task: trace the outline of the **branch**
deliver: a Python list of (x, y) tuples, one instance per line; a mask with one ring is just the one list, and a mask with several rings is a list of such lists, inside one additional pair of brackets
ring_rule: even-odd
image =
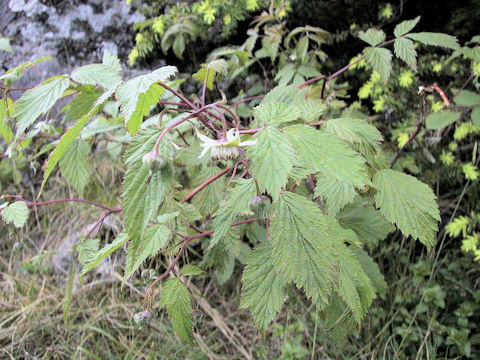
[(56, 203), (73, 202), (86, 203), (97, 207), (105, 210), (112, 213), (115, 212), (120, 212), (123, 210), (121, 209), (113, 209), (101, 204), (88, 200), (76, 198), (58, 199), (41, 202), (29, 202), (19, 195), (10, 195), (6, 194), (2, 196), (4, 196), (10, 198), (14, 198), (20, 201), (21, 201), (25, 202), (27, 206), (40, 206), (52, 204)]
[(192, 198), (200, 191), (211, 183), (213, 182), (228, 172), (232, 169), (232, 166), (229, 166), (205, 181), (190, 192), (182, 202), (186, 202), (190, 200)]

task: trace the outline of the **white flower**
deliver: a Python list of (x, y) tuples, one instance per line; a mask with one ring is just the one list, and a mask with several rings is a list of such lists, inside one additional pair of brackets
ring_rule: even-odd
[(239, 154), (239, 150), (241, 147), (255, 145), (256, 141), (248, 140), (250, 141), (241, 141), (239, 131), (233, 128), (227, 131), (226, 136), (218, 140), (212, 139), (206, 136), (201, 134), (197, 130), (197, 137), (202, 141), (201, 145), (203, 149), (199, 157), (202, 158), (210, 149), (212, 159), (217, 160), (227, 160), (236, 158)]

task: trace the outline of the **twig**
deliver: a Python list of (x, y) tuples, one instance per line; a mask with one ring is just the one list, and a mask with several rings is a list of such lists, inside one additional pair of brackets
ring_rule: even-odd
[(190, 192), (182, 202), (186, 202), (190, 200), (192, 198), (200, 191), (211, 183), (213, 182), (228, 172), (232, 169), (232, 166), (229, 166), (205, 181)]

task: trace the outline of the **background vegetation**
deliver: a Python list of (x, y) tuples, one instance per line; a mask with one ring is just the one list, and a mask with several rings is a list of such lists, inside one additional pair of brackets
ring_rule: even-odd
[[(121, 230), (120, 215), (112, 213), (99, 231), (95, 226), (99, 210), (82, 203), (32, 206), (30, 220), (23, 229), (1, 223), (0, 344), (5, 358), (98, 358), (233, 359), (246, 357), (272, 359), (360, 358), (393, 359), (480, 358), (480, 316), (479, 261), (480, 214), (478, 178), (480, 103), (478, 76), (480, 72), (480, 39), (477, 28), (480, 5), (479, 1), (405, 1), (388, 3), (365, 1), (254, 1), (155, 1), (130, 3), (146, 17), (134, 27), (129, 51), (120, 56), (123, 64), (154, 68), (160, 58), (180, 69), (182, 91), (200, 101), (206, 77), (206, 101), (216, 101), (220, 89), (233, 101), (262, 95), (277, 84), (300, 84), (311, 78), (333, 75), (346, 64), (357, 62), (331, 81), (312, 82), (313, 90), (331, 102), (330, 112), (367, 119), (382, 131), (387, 162), (431, 185), (437, 197), (442, 220), (435, 247), (430, 251), (397, 231), (367, 247), (380, 267), (386, 286), (359, 327), (349, 336), (327, 329), (311, 304), (300, 291), (289, 290), (284, 309), (262, 337), (245, 310), (239, 310), (241, 281), (241, 256), (223, 271), (210, 270), (208, 274), (191, 280), (194, 291), (195, 347), (184, 343), (176, 335), (163, 311), (147, 326), (139, 327), (133, 316), (144, 310), (144, 294), (157, 274), (146, 271), (135, 274), (122, 286), (125, 257), (117, 251), (80, 282), (72, 250), (75, 243), (91, 234), (108, 242)], [(119, 110), (105, 105), (89, 139), (76, 144), (88, 153), (87, 178), (69, 175), (68, 160), (52, 176), (40, 200), (80, 197), (113, 206), (119, 203), (121, 182), (125, 172), (119, 160), (129, 135), (117, 135)], [(47, 117), (26, 134), (23, 154), (7, 154), (13, 135), (7, 127), (1, 128), (0, 187), (2, 194), (19, 194), (26, 199), (35, 199), (42, 183), (42, 166), (54, 141), (73, 122), (78, 108), (65, 106), (58, 117)], [(417, 45), (418, 61), (394, 62), (388, 82), (358, 56), (366, 45), (359, 38), (360, 32), (375, 27), (391, 35), (397, 23), (422, 16), (415, 31), (431, 31), (456, 35), (462, 47), (452, 50)], [(240, 117), (250, 117), (249, 107), (242, 103), (236, 108)], [(7, 119), (7, 100), (0, 105), (0, 118)], [(160, 266), (164, 260), (155, 258), (148, 265)], [(9, 77), (1, 76), (2, 87), (8, 86)], [(226, 59), (225, 65), (213, 62), (220, 56)], [(7, 40), (2, 39), (3, 50), (10, 50)], [(15, 90), (1, 95), (16, 97)], [(252, 99), (250, 106), (261, 100)]]

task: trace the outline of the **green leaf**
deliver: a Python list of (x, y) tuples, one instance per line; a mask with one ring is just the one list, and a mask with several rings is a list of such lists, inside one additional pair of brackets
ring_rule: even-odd
[(26, 91), (16, 102), (14, 116), (18, 121), (17, 136), (21, 134), (31, 125), (36, 121), (39, 116), (46, 114), (61, 97), (67, 88), (69, 87), (70, 81), (67, 76), (57, 76), (47, 80), (32, 89)]
[(375, 296), (375, 290), (370, 279), (363, 269), (358, 260), (352, 251), (344, 245), (336, 247), (336, 251), (339, 261), (338, 267), (339, 271), (337, 283), (337, 292), (346, 304), (358, 322), (363, 319), (364, 316), (368, 310)]
[(192, 309), (190, 293), (183, 283), (181, 282), (179, 278), (170, 278), (165, 284), (162, 290), (160, 302), (160, 307), (167, 307), (167, 313), (171, 321), (173, 328), (182, 339), (190, 343), (193, 343), (193, 326)]
[[(77, 87), (81, 92), (69, 103), (59, 112), (64, 112), (64, 121), (68, 121), (71, 120), (75, 121), (90, 112), (94, 107), (96, 102), (102, 94), (101, 88), (100, 90), (90, 85), (85, 86), (81, 86)], [(94, 115), (93, 111), (90, 115)]]
[(391, 62), (392, 54), (390, 50), (383, 48), (368, 47), (364, 49), (364, 53), (366, 57), (367, 62), (372, 66), (373, 70), (377, 71), (380, 75), (384, 82), (386, 82), (390, 76), (390, 74), (392, 67)]
[(371, 152), (376, 152), (383, 140), (382, 134), (380, 132), (375, 126), (369, 124), (365, 121), (353, 118), (339, 118), (337, 119), (332, 119), (325, 122), (322, 127), (326, 132), (335, 135), (341, 139), (350, 143), (360, 145), (365, 150)]
[(418, 33), (410, 33), (405, 36), (415, 41), (417, 41), (425, 45), (445, 47), (451, 49), (458, 49), (459, 47), (457, 38), (453, 36), (445, 34), (440, 33), (426, 32), (422, 32)]
[(230, 232), (231, 226), (237, 216), (249, 212), (249, 205), (252, 198), (257, 195), (257, 192), (254, 179), (238, 179), (227, 192), (225, 200), (221, 202), (219, 209), (214, 213), (213, 227), (215, 230), (209, 245), (209, 251), (214, 247)]
[(377, 293), (383, 293), (387, 290), (388, 286), (384, 279), (383, 275), (382, 275), (378, 266), (368, 254), (367, 252), (359, 248), (351, 247), (352, 252), (354, 253), (356, 257), (363, 269), (370, 279)]
[(280, 103), (285, 103), (294, 105), (300, 101), (303, 100), (306, 94), (307, 90), (306, 88), (299, 89), (295, 86), (292, 85), (288, 86), (277, 86), (268, 92), (265, 96), (261, 103), (261, 104)]
[(207, 273), (203, 270), (195, 265), (187, 264), (182, 267), (181, 273), (183, 276), (198, 275), (196, 276), (202, 275), (206, 275)]
[(371, 46), (374, 47), (380, 44), (385, 41), (386, 37), (385, 33), (381, 30), (377, 30), (377, 29), (372, 28), (365, 31), (367, 32), (360, 31), (359, 36), (360, 39), (367, 43)]
[(150, 112), (150, 107), (154, 105), (160, 98), (163, 93), (163, 88), (153, 85), (159, 82), (163, 82), (176, 75), (178, 71), (175, 66), (164, 66), (148, 74), (139, 76), (132, 79), (118, 87), (116, 93), (118, 100), (121, 104), (121, 110), (130, 133), (133, 137), (140, 127), (143, 117)]
[(120, 83), (122, 79), (121, 78), (118, 67), (112, 67), (108, 65), (102, 64), (90, 64), (78, 68), (73, 70), (71, 75), (73, 80), (81, 84), (97, 85), (107, 89)]
[(416, 61), (417, 53), (415, 49), (413, 41), (404, 37), (395, 39), (394, 44), (394, 51), (396, 56), (401, 59), (409, 66), (415, 71), (417, 67)]
[(384, 216), (391, 222), (396, 224), (397, 226), (406, 237), (410, 235), (415, 239), (417, 239), (430, 248), (435, 244), (435, 238), (438, 227), (437, 222), (440, 221), (440, 217), (435, 195), (429, 186), (421, 182), (412, 176), (389, 169), (378, 171), (373, 181), (377, 191), (375, 198), (376, 205)]
[(107, 50), (105, 50), (103, 56), (102, 61), (103, 65), (107, 66), (117, 73), (120, 73), (122, 69), (119, 58), (116, 54), (111, 53)]
[(28, 207), (26, 203), (22, 201), (17, 201), (10, 204), (2, 210), (1, 215), (5, 223), (8, 224), (12, 223), (17, 228), (22, 228), (25, 224), (27, 220), (29, 215), (29, 211)]
[(52, 60), (53, 59), (49, 56), (45, 56), (35, 60), (26, 62), (19, 65), (9, 70), (4, 74), (0, 76), (0, 80), (2, 80), (8, 85), (9, 85), (23, 77), (25, 71), (38, 63), (48, 60)]
[(302, 115), (301, 117), (308, 123), (317, 121), (320, 116), (327, 110), (327, 106), (322, 102), (317, 100), (309, 99), (303, 99), (296, 103), (298, 107), (301, 111)]
[(409, 20), (404, 21), (397, 25), (394, 30), (394, 36), (398, 38), (408, 33), (416, 26), (420, 19), (420, 16), (417, 16), (415, 19)]
[(87, 239), (76, 245), (76, 250), (78, 253), (78, 257), (79, 261), (83, 264), (87, 264), (91, 259), (95, 257), (99, 249), (99, 243), (100, 243), (99, 239)]
[(263, 333), (270, 323), (281, 309), (284, 302), (284, 289), (286, 282), (282, 276), (281, 272), (272, 260), (273, 248), (269, 242), (265, 241), (257, 246), (250, 254), (247, 260), (247, 264), (244, 268), (242, 278), (242, 287), (240, 308), (249, 308), (255, 323)]
[(471, 114), (471, 118), (472, 122), (475, 127), (480, 128), (480, 106), (478, 106), (473, 108)]
[(0, 136), (4, 138), (5, 142), (8, 143), (12, 140), (13, 136), (13, 132), (8, 125), (6, 120), (8, 119), (13, 112), (14, 107), (14, 103), (10, 98), (6, 97), (6, 98), (0, 100)]
[(174, 52), (174, 53), (178, 58), (182, 58), (185, 48), (185, 39), (183, 35), (179, 35), (175, 37), (172, 48)]
[[(166, 185), (166, 180), (169, 176), (168, 169), (166, 168), (152, 174), (149, 182), (150, 173), (146, 166), (142, 162), (143, 155), (152, 151), (155, 143), (160, 133), (160, 129), (150, 128), (143, 130), (134, 138), (125, 151), (124, 159), (127, 169), (122, 187), (123, 205), (123, 214), (125, 217), (125, 226), (130, 237), (133, 239), (141, 238), (146, 227), (149, 221), (157, 215), (157, 211), (163, 200), (165, 195)], [(162, 148), (168, 147), (167, 142), (165, 140), (162, 144)]]
[(263, 104), (263, 103), (254, 108), (254, 115), (261, 125), (271, 124), (278, 124), (291, 122), (296, 120), (301, 117), (302, 114), (299, 108), (293, 105), (285, 103), (271, 103)]
[(388, 234), (394, 231), (395, 229), (374, 207), (371, 202), (358, 196), (352, 203), (347, 205), (338, 213), (337, 217), (339, 222), (342, 227), (353, 230), (361, 242), (370, 245), (377, 245), (379, 241), (384, 240)]
[(10, 44), (10, 40), (8, 38), (4, 37), (0, 37), (0, 50), (2, 50), (13, 54), (14, 52)]
[(168, 242), (172, 233), (166, 226), (157, 224), (146, 228), (144, 235), (136, 238), (132, 238), (127, 249), (127, 254), (125, 270), (123, 281), (124, 284), (147, 258), (155, 256)]
[(325, 176), (348, 184), (359, 188), (363, 188), (365, 184), (369, 184), (370, 181), (364, 164), (365, 160), (338, 137), (315, 129), (309, 126), (299, 125), (295, 125), (285, 129), (287, 135), (297, 152), (300, 156), (300, 160), (309, 168), (311, 173), (319, 171)]
[(337, 214), (339, 210), (349, 203), (352, 202), (356, 195), (357, 194), (354, 187), (349, 184), (342, 182), (336, 180), (329, 177), (318, 177), (314, 195), (316, 198), (320, 197), (324, 200), (326, 209), (329, 214), (333, 215)]
[(470, 107), (480, 105), (480, 94), (478, 94), (474, 92), (466, 90), (462, 90), (458, 95), (456, 95), (454, 100), (456, 104), (457, 105)]
[(273, 206), (270, 218), (270, 239), (273, 249), (271, 258), (279, 272), (280, 270), (285, 282), (294, 281), (299, 288), (303, 288), (307, 296), (317, 305), (321, 306), (326, 304), (336, 278), (335, 255), (331, 235), (326, 221), (315, 203), (302, 196), (289, 192), (284, 192)]
[(285, 185), (287, 181), (289, 173), (293, 166), (296, 156), (295, 151), (289, 142), (287, 136), (276, 129), (272, 128), (267, 128), (253, 135), (252, 140), (256, 140), (255, 146), (249, 147), (247, 151), (250, 158), (250, 169), (261, 190), (266, 190), (272, 197), (277, 198), (281, 190)]
[(444, 110), (446, 111), (437, 112), (430, 114), (426, 119), (426, 128), (432, 130), (438, 130), (447, 126), (459, 120), (461, 116), (461, 112), (449, 110)]
[(112, 243), (106, 245), (102, 248), (98, 250), (98, 240), (95, 251), (91, 251), (84, 255), (82, 263), (84, 264), (80, 275), (82, 276), (97, 266), (101, 261), (120, 248), (128, 241), (128, 236), (126, 232), (120, 232)]
[(70, 146), (67, 151), (63, 154), (59, 164), (62, 173), (79, 193), (83, 193), (83, 190), (87, 184), (89, 179), (89, 175), (87, 157), (90, 152), (90, 146), (82, 139), (76, 139)]
[[(205, 215), (209, 215), (213, 213), (217, 208), (224, 196), (226, 186), (226, 182), (224, 177), (218, 179), (200, 191), (195, 197), (193, 202), (197, 207), (200, 213)], [(198, 175), (195, 180), (196, 186), (201, 184), (205, 181), (221, 171), (220, 167), (214, 166), (210, 166), (204, 168)]]

